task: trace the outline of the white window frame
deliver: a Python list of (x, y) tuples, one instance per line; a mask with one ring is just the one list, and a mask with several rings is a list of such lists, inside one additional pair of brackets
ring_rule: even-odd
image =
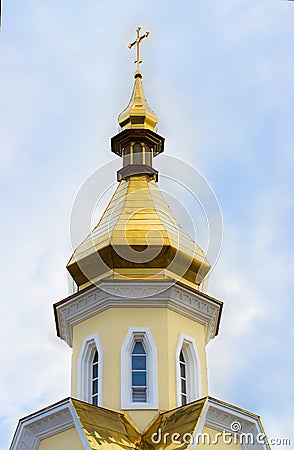
[(193, 338), (183, 334), (180, 334), (177, 345), (175, 358), (176, 360), (176, 394), (177, 406), (182, 406), (181, 391), (181, 380), (180, 363), (179, 359), (181, 350), (183, 351), (183, 355), (185, 360), (186, 368), (186, 378), (187, 400), (187, 404), (201, 398), (202, 394), (202, 384), (200, 366), (200, 361), (198, 352), (196, 344)]
[(98, 406), (102, 406), (103, 373), (103, 352), (101, 344), (97, 333), (94, 334), (86, 337), (83, 342), (80, 352), (78, 362), (77, 392), (78, 399), (92, 404), (92, 367), (94, 355), (97, 349), (98, 355)]
[[(158, 373), (157, 350), (156, 346), (149, 328), (129, 328), (121, 349), (121, 409), (125, 410), (140, 409), (158, 409)], [(147, 402), (132, 402), (132, 370), (131, 357), (135, 342), (139, 340), (143, 342), (146, 353), (147, 381)]]

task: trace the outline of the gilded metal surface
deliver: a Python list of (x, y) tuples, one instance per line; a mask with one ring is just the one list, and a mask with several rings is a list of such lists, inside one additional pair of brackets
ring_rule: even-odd
[[(207, 412), (207, 405), (209, 401), (213, 401), (230, 409), (232, 408), (237, 412), (245, 413), (253, 418), (258, 420), (263, 430), (263, 426), (259, 416), (243, 410), (234, 406), (209, 397), (206, 397), (184, 406), (165, 412), (158, 414), (142, 433), (138, 430), (132, 424), (127, 414), (117, 412), (98, 407), (79, 401), (72, 399), (71, 400), (91, 450), (115, 449), (158, 450), (165, 450), (186, 449), (190, 447), (190, 437), (194, 436), (203, 417)], [(185, 435), (188, 439), (183, 439)]]
[(124, 414), (98, 407), (72, 399), (72, 403), (75, 409), (84, 433), (89, 444), (90, 450), (105, 449), (126, 449), (126, 450), (138, 448), (136, 444), (139, 434), (137, 430), (131, 425), (124, 415)]
[(90, 234), (75, 251), (67, 267), (79, 287), (98, 277), (109, 276), (109, 269), (126, 278), (150, 278), (152, 273), (157, 277), (167, 276), (174, 277), (178, 280), (198, 285), (207, 273), (210, 267), (204, 253), (180, 225), (174, 216), (155, 181), (147, 176), (131, 176), (127, 181), (122, 180), (118, 186), (99, 223)]
[(128, 46), (129, 49), (133, 49), (132, 48), (135, 44), (137, 48), (137, 57), (135, 61), (135, 62), (137, 65), (137, 71), (140, 72), (140, 65), (142, 62), (141, 58), (140, 57), (140, 46), (141, 42), (143, 39), (148, 37), (150, 33), (148, 32), (147, 31), (144, 35), (140, 36), (140, 32), (141, 28), (139, 27), (137, 27), (136, 32), (137, 32), (137, 36), (136, 40), (132, 43), (131, 42)]
[(147, 103), (143, 89), (142, 80), (142, 73), (135, 73), (135, 80), (133, 90), (130, 101), (128, 105), (119, 115), (118, 120), (120, 126), (122, 130), (129, 129), (148, 129), (156, 132), (156, 126), (158, 122), (158, 117), (152, 110)]
[(151, 424), (147, 428), (143, 434), (134, 428), (129, 421), (127, 416), (121, 413), (94, 406), (86, 403), (71, 399), (82, 428), (91, 450), (115, 449), (158, 450), (162, 448), (170, 450), (178, 448), (187, 448), (189, 444), (184, 444), (180, 446), (173, 443), (169, 439), (165, 444), (161, 438), (157, 445), (155, 435), (160, 429), (163, 437), (168, 432), (170, 436), (174, 433), (179, 433), (182, 437), (187, 433), (193, 434), (204, 406), (206, 400), (203, 399), (193, 403), (174, 410), (159, 414)]
[[(172, 439), (167, 439), (164, 443), (164, 436), (172, 436), (175, 432), (182, 437), (187, 434), (193, 435), (204, 406), (207, 399), (201, 399), (201, 400), (185, 406), (160, 414), (155, 419), (152, 424), (148, 427), (143, 436), (144, 445), (144, 449), (156, 450), (163, 449), (167, 450), (180, 449), (185, 449), (189, 447), (190, 443), (174, 443)], [(161, 436), (158, 434), (160, 429)], [(155, 443), (158, 439), (159, 443)]]

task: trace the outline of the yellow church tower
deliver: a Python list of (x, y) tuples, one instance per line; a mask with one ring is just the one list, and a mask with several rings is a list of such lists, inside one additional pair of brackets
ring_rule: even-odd
[(212, 445), (220, 450), (229, 445), (236, 449), (270, 449), (260, 418), (256, 415), (208, 396), (206, 345), (218, 332), (223, 303), (206, 293), (206, 277), (211, 267), (204, 253), (177, 221), (157, 185), (158, 173), (154, 166), (155, 158), (164, 151), (164, 138), (157, 133), (157, 116), (148, 105), (143, 90), (140, 51), (141, 41), (150, 34), (141, 35), (138, 27), (136, 40), (129, 47), (137, 46), (137, 67), (132, 95), (128, 105), (118, 118), (121, 131), (111, 139), (111, 150), (122, 159), (122, 167), (117, 174), (118, 185), (98, 224), (75, 250), (66, 267), (76, 286), (76, 292), (54, 305), (57, 333), (72, 349), (71, 397), (63, 400), (20, 420), (11, 445), (11, 450), (154, 449), (187, 449), (202, 448)]

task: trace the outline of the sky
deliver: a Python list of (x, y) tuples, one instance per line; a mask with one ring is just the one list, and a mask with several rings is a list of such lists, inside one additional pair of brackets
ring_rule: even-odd
[[(270, 439), (290, 438), (294, 447), (293, 403), (294, 399), (293, 264), (292, 258), (294, 247), (293, 230), (294, 208), (293, 188), (294, 152), (294, 78), (294, 2), (270, 0), (153, 1), (93, 1), (81, 2), (60, 0), (26, 1), (13, 0), (4, 3), (0, 39), (0, 192), (1, 211), (0, 234), (2, 261), (1, 266), (0, 389), (0, 450), (9, 448), (18, 419), (70, 395), (70, 349), (56, 335), (52, 304), (68, 296), (66, 264), (71, 254), (70, 235), (70, 216), (76, 195), (92, 172), (116, 157), (110, 152), (109, 138), (118, 132), (117, 116), (129, 102), (133, 82), (134, 54), (126, 46), (134, 40), (137, 25), (151, 34), (142, 46), (144, 87), (149, 104), (159, 117), (158, 133), (166, 138), (164, 154), (181, 159), (195, 168), (206, 178), (218, 200), (223, 220), (223, 243), (220, 257), (210, 277), (208, 293), (225, 302), (219, 334), (207, 347), (209, 385), (210, 395), (260, 415)], [(187, 207), (192, 217), (197, 215), (197, 206), (187, 197)]]

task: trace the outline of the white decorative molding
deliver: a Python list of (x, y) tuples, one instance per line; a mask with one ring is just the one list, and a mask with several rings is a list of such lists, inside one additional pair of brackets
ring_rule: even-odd
[(97, 333), (86, 337), (83, 342), (80, 352), (78, 360), (78, 368), (77, 393), (78, 399), (92, 404), (92, 365), (94, 354), (97, 349), (98, 355), (98, 406), (102, 406), (103, 386), (103, 350)]
[(177, 312), (205, 326), (206, 342), (215, 337), (220, 317), (222, 303), (200, 292), (192, 291), (182, 286), (165, 281), (121, 281), (117, 281), (103, 282), (98, 286), (95, 286), (85, 292), (78, 293), (62, 302), (55, 305), (55, 308), (60, 337), (70, 346), (72, 346), (72, 332), (73, 326), (99, 313), (112, 307), (156, 308), (160, 308), (164, 307)]
[[(205, 425), (222, 433), (224, 432), (229, 433), (239, 439), (241, 447), (245, 450), (270, 450), (270, 446), (266, 441), (266, 437), (259, 417), (248, 412), (228, 404), (224, 403), (209, 397), (206, 402), (199, 422), (194, 432), (194, 437), (200, 435)], [(195, 438), (189, 447), (189, 450), (194, 450), (197, 444), (197, 439)]]
[(48, 438), (56, 434), (75, 427), (81, 440), (81, 442), (85, 450), (90, 450), (89, 446), (70, 400), (71, 399), (67, 399), (57, 404), (33, 414), (20, 420), (11, 445), (9, 450), (37, 450), (42, 439)]
[(202, 380), (201, 373), (200, 360), (196, 344), (193, 338), (188, 336), (181, 333), (179, 337), (175, 355), (176, 363), (176, 382), (177, 394), (177, 406), (181, 406), (181, 381), (180, 368), (179, 357), (182, 349), (184, 357), (186, 362), (187, 382), (187, 404), (201, 398), (202, 394)]
[[(125, 410), (138, 409), (158, 409), (158, 374), (157, 349), (150, 330), (149, 328), (129, 328), (121, 349), (121, 409)], [(132, 396), (131, 379), (132, 375), (131, 366), (131, 354), (135, 342), (138, 338), (142, 340), (146, 349), (147, 367), (147, 402), (141, 403), (136, 403), (132, 402)]]
[(231, 426), (234, 421), (238, 421), (243, 432), (250, 432), (252, 427), (252, 421), (249, 421), (244, 418), (244, 414), (236, 413), (236, 411), (230, 410), (225, 407), (220, 407), (210, 406), (207, 413), (206, 420), (206, 425), (211, 427), (220, 431), (224, 431), (231, 432), (232, 430)]
[[(251, 413), (209, 397), (206, 397), (201, 415), (193, 434), (193, 440), (188, 446), (188, 450), (194, 450), (197, 444), (197, 437), (203, 430), (204, 426), (214, 429), (220, 432), (227, 432), (238, 437), (243, 450), (270, 450), (270, 447), (265, 438), (261, 441), (260, 436), (265, 436), (261, 421), (259, 417)], [(77, 432), (84, 450), (90, 450), (90, 446), (82, 428), (81, 424), (70, 398), (61, 401), (58, 403), (28, 416), (20, 420), (11, 445), (9, 450), (38, 450), (41, 440), (45, 439), (64, 431), (74, 428)], [(242, 436), (249, 434), (253, 436), (253, 443), (242, 441)], [(233, 431), (231, 427), (233, 423), (240, 425), (240, 430)]]

